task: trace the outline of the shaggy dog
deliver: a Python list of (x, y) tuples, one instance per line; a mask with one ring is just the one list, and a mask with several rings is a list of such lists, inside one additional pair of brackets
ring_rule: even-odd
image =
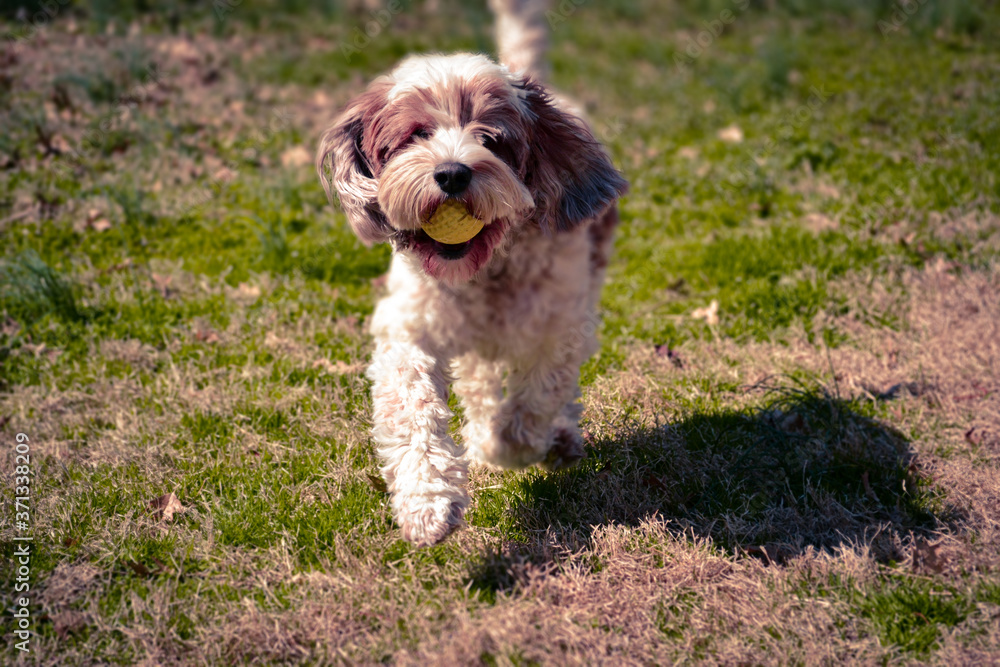
[[(627, 185), (582, 119), (556, 102), (525, 65), (516, 72), (479, 54), (412, 56), (370, 85), (323, 134), (316, 165), (328, 196), (335, 190), (355, 234), (366, 244), (390, 242), (394, 250), (385, 295), (369, 323), (377, 345), (367, 374), (373, 384), (373, 431), (395, 518), (405, 539), (418, 546), (435, 544), (460, 525), (470, 498), (466, 489), (468, 458), (511, 469), (538, 464), (552, 470), (570, 465), (583, 456), (578, 381), (580, 365), (596, 350), (597, 306), (617, 218), (615, 202)], [(448, 244), (433, 240), (422, 228), (443, 202), (460, 201), (485, 227), (466, 243)], [(450, 412), (448, 401), (450, 383), (461, 400), (465, 416), (461, 446), (449, 435)]]

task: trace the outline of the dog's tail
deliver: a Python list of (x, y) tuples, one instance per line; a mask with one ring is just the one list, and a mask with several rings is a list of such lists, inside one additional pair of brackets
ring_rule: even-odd
[(549, 0), (488, 0), (496, 19), (496, 37), (500, 62), (505, 65), (513, 72), (518, 72), (528, 75), (537, 80), (544, 81), (548, 79), (548, 66), (546, 55), (548, 45), (549, 27), (546, 12), (549, 6)]

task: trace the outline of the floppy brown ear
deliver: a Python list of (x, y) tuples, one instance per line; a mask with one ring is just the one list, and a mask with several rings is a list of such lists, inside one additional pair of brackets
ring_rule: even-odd
[(626, 191), (628, 184), (611, 162), (606, 152), (583, 122), (575, 116), (560, 109), (554, 104), (551, 95), (538, 83), (529, 79), (522, 84), (526, 94), (525, 100), (531, 124), (531, 152), (528, 159), (525, 183), (532, 192), (536, 206), (536, 218), (543, 229), (568, 230), (599, 213)]
[(368, 245), (388, 240), (392, 229), (379, 207), (377, 201), (378, 184), (373, 175), (373, 166), (362, 150), (363, 133), (369, 119), (386, 105), (387, 99), (387, 86), (376, 84), (352, 102), (336, 121), (322, 136), (316, 159), (317, 172), (329, 199), (333, 203), (335, 189), (352, 229), (362, 242)]

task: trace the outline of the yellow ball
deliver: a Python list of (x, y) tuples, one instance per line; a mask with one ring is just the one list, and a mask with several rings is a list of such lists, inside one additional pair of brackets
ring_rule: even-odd
[(482, 230), (484, 223), (468, 213), (465, 204), (456, 200), (450, 199), (442, 203), (422, 228), (431, 238), (441, 243), (450, 244), (459, 244), (470, 240)]

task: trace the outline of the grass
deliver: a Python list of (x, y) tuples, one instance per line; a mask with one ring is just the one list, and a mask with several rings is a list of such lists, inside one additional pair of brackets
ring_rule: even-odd
[(881, 591), (872, 591), (858, 607), (861, 616), (871, 620), (876, 627), (881, 641), (888, 645), (898, 645), (902, 651), (915, 653), (919, 655), (926, 654), (937, 645), (942, 626), (948, 628), (954, 627), (967, 618), (971, 607), (969, 600), (949, 596), (947, 591), (933, 590), (928, 587), (918, 586), (909, 588), (902, 587)]
[[(579, 101), (630, 183), (603, 303), (602, 349), (583, 369), (587, 459), (563, 473), (473, 471), (469, 525), (438, 546), (418, 551), (398, 539), (370, 441), (366, 321), (380, 292), (390, 252), (356, 242), (340, 211), (328, 207), (309, 161), (317, 136), (366, 81), (414, 50), (492, 49), (488, 12), (449, 2), (438, 15), (410, 3), (349, 63), (341, 47), (371, 16), (336, 5), (242, 3), (221, 14), (208, 5), (89, 3), (62, 6), (48, 29), (34, 36), (5, 4), (0, 77), (0, 440), (29, 435), (32, 471), (32, 654), (24, 663), (323, 663), (548, 664), (609, 662), (983, 664), (996, 659), (1000, 602), (1000, 384), (998, 235), (997, 8), (995, 2), (929, 2), (891, 31), (892, 2), (741, 2), (582, 4), (552, 23), (553, 84)], [(5, 467), (0, 552), (14, 562), (14, 463)], [(693, 57), (687, 49), (725, 8), (736, 18)], [(172, 492), (185, 510), (165, 522), (148, 503)], [(14, 591), (15, 573), (4, 568), (2, 590)], [(718, 320), (694, 316), (715, 301)]]

